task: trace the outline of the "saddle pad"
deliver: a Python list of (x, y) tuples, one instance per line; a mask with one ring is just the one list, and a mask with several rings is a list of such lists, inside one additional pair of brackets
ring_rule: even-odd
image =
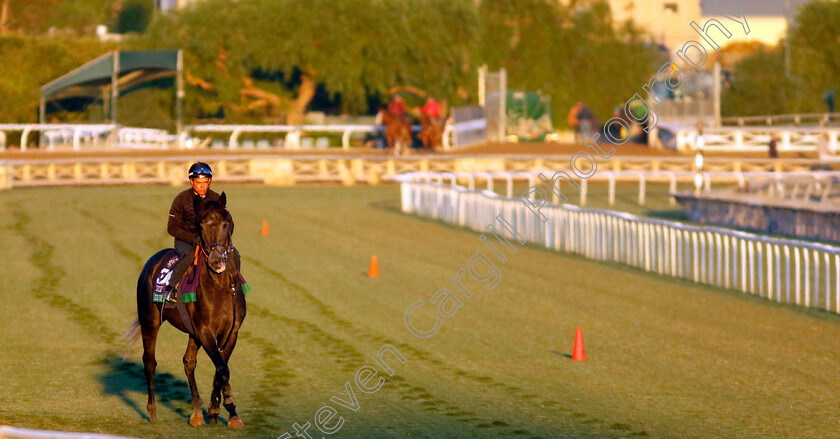
[(165, 296), (166, 288), (169, 283), (172, 273), (172, 269), (179, 259), (178, 254), (173, 254), (156, 274), (154, 284), (154, 289), (152, 298), (154, 303), (163, 303)]

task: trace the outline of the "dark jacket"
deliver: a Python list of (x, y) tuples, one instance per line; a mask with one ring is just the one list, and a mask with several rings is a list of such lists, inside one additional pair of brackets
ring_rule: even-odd
[[(195, 223), (196, 217), (193, 205), (193, 200), (196, 196), (192, 188), (190, 188), (176, 195), (170, 209), (167, 229), (168, 233), (177, 239), (189, 243), (198, 243), (199, 239), (199, 232)], [(220, 195), (212, 190), (208, 190), (204, 200), (219, 201)], [(228, 211), (228, 220), (230, 225), (231, 235), (233, 232), (233, 219)]]

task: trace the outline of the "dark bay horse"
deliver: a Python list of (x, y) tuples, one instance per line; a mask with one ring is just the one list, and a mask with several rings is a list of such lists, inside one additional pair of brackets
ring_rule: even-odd
[(128, 336), (132, 344), (142, 337), (144, 351), (143, 356), (144, 369), (148, 390), (147, 410), (152, 421), (157, 419), (154, 391), (155, 359), (155, 344), (162, 321), (169, 321), (171, 325), (183, 332), (190, 334), (183, 361), (191, 392), (193, 408), (189, 423), (194, 426), (203, 425), (202, 402), (198, 392), (194, 374), (199, 348), (204, 349), (216, 368), (208, 413), (212, 424), (216, 424), (223, 396), (224, 407), (231, 414), (226, 426), (237, 428), (245, 427), (237, 413), (229, 382), (230, 374), (228, 362), (237, 341), (238, 331), (246, 315), (246, 303), (235, 265), (228, 261), (228, 254), (233, 252), (225, 208), (226, 196), (223, 192), (218, 201), (203, 201), (197, 197), (194, 201), (196, 221), (200, 231), (200, 248), (205, 256), (199, 275), (195, 302), (185, 303), (195, 333), (191, 334), (176, 308), (166, 308), (162, 310), (152, 301), (156, 274), (174, 253), (174, 249), (165, 249), (152, 256), (145, 265), (138, 280), (137, 291), (138, 318), (132, 325)]
[(445, 119), (441, 117), (430, 116), (426, 114), (421, 114), (420, 120), (421, 124), (420, 138), (423, 143), (424, 150), (430, 150), (436, 148), (442, 147), (442, 142), (445, 125)]
[(407, 115), (398, 116), (385, 109), (380, 109), (386, 129), (385, 133), (389, 148), (395, 148), (395, 155), (400, 155), (402, 148), (411, 148), (411, 120)]

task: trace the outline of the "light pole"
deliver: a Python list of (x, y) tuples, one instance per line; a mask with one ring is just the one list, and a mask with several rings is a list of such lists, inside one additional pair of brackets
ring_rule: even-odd
[(790, 30), (789, 7), (789, 0), (785, 0), (785, 4), (784, 8), (786, 28), (785, 29), (785, 74), (786, 78), (790, 78), (791, 68), (791, 59), (790, 36)]
[(695, 157), (695, 177), (694, 182), (695, 190), (695, 194), (700, 194), (703, 183), (703, 150), (705, 142), (703, 132), (703, 123), (701, 119), (699, 123), (698, 135), (696, 141), (697, 153)]

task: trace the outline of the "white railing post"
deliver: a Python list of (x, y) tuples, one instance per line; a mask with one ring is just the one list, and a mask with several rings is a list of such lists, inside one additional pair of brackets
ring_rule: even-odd
[[(793, 241), (707, 227), (700, 227), (571, 206), (545, 206), (547, 221), (543, 223), (515, 198), (498, 195), (492, 190), (496, 173), (452, 173), (450, 176), (467, 180), (467, 187), (442, 185), (447, 175), (440, 173), (415, 173), (401, 179), (403, 193), (402, 202), (404, 209), (477, 230), (493, 222), (494, 215), (503, 212), (527, 241), (597, 260), (621, 262), (649, 272), (692, 279), (696, 282), (726, 288), (739, 288), (744, 292), (779, 302), (795, 302), (806, 307), (817, 307), (840, 312), (840, 249), (822, 244)], [(487, 178), (487, 190), (476, 190), (477, 178)], [(825, 291), (825, 298), (820, 297), (821, 288)], [(804, 289), (801, 279), (804, 274)]]
[(639, 173), (639, 196), (638, 201), (639, 205), (645, 205), (646, 187), (645, 176), (643, 173)]
[(228, 148), (230, 149), (234, 149), (238, 148), (238, 138), (241, 132), (242, 131), (238, 129), (234, 129), (231, 133), (229, 140)]

